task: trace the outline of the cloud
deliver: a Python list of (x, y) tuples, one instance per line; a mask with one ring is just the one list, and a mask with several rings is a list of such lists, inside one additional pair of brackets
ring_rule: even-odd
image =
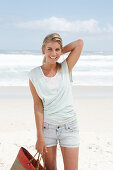
[(98, 23), (99, 22), (93, 19), (83, 21), (77, 20), (79, 21), (72, 21), (72, 22), (65, 20), (67, 19), (62, 18), (50, 17), (51, 18), (40, 20), (36, 20), (25, 22), (21, 22), (16, 24), (16, 27), (21, 28), (27, 29), (42, 30), (47, 30), (47, 29), (51, 31), (55, 31), (72, 32), (77, 33), (84, 32), (82, 33), (86, 32), (91, 33), (99, 32), (102, 30), (99, 27)]
[(103, 29), (105, 30), (103, 31), (110, 33), (108, 32), (113, 33), (113, 26), (111, 24), (107, 24), (107, 27)]
[(16, 28), (35, 30), (52, 31), (56, 31), (67, 32), (78, 33), (95, 34), (109, 33), (113, 33), (113, 26), (109, 24), (102, 28), (99, 26), (99, 22), (93, 18), (88, 20), (83, 20), (69, 21), (64, 18), (58, 18), (53, 16), (49, 18), (41, 20), (35, 20), (23, 22), (17, 22), (17, 23), (13, 25), (17, 27)]

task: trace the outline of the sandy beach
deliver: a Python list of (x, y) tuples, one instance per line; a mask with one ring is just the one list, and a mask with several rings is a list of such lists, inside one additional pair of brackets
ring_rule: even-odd
[[(113, 108), (113, 86), (78, 86), (72, 85), (74, 105), (76, 111), (79, 124), (80, 138), (79, 164), (79, 170), (112, 170), (113, 168)], [(13, 163), (20, 148), (22, 146), (29, 150), (30, 153), (34, 155), (36, 152), (35, 148), (36, 136), (35, 123), (33, 107), (33, 102), (29, 87), (12, 87), (0, 87), (0, 170), (5, 170), (10, 168)], [(63, 170), (63, 162), (59, 146), (58, 145), (57, 154), (57, 160), (58, 170)]]

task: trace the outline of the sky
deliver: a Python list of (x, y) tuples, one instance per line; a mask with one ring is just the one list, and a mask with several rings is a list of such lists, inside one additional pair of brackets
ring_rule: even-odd
[(12, 0), (0, 0), (0, 50), (41, 50), (41, 46), (44, 38), (46, 35), (51, 33), (56, 32), (60, 34), (63, 40), (63, 45), (67, 44), (78, 39), (83, 39), (84, 43), (83, 51), (113, 51), (113, 0), (67, 0), (69, 1), (63, 0), (55, 0), (57, 1), (49, 0), (18, 0), (20, 1)]

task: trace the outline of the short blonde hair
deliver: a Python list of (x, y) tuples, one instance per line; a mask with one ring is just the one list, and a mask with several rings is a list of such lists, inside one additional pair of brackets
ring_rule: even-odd
[[(44, 38), (42, 46), (42, 49), (45, 49), (46, 44), (50, 42), (51, 41), (58, 42), (60, 45), (62, 50), (63, 43), (62, 45), (62, 40), (61, 36), (57, 33), (52, 33), (50, 34), (49, 34)], [(43, 64), (46, 62), (46, 58), (44, 55)]]

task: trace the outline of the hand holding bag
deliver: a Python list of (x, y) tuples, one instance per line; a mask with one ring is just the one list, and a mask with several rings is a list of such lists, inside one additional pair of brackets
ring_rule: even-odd
[[(45, 164), (45, 160), (44, 153), (42, 155), (37, 152), (33, 157), (24, 147), (21, 147), (15, 160), (10, 170), (46, 170)], [(41, 162), (41, 158), (42, 158), (44, 166), (44, 167), (42, 166), (40, 162)], [(34, 157), (38, 154), (39, 154), (38, 157), (37, 161)]]

